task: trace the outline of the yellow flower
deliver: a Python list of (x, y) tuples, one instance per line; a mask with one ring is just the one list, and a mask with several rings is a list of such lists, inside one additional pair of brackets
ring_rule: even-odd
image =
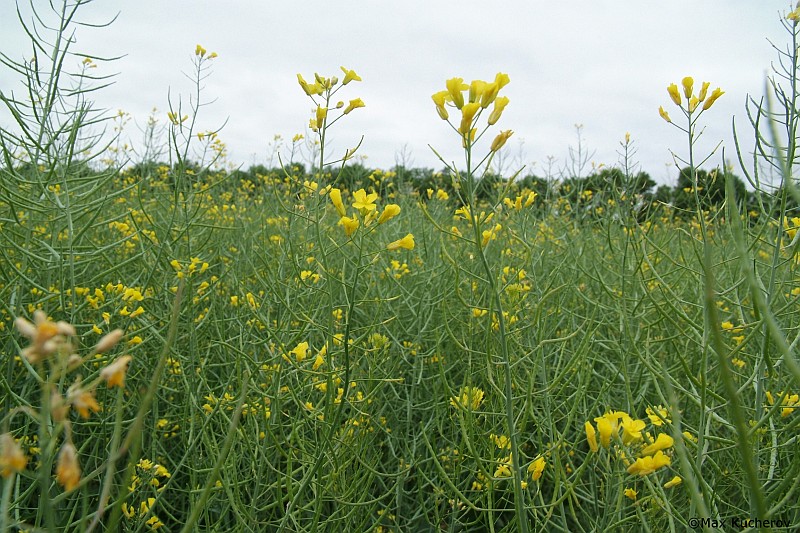
[(391, 251), (396, 250), (402, 248), (409, 250), (413, 250), (415, 246), (414, 238), (413, 234), (409, 233), (404, 237), (387, 245), (387, 249)]
[(349, 105), (344, 109), (343, 114), (347, 114), (356, 108), (365, 107), (365, 105), (361, 98), (357, 98), (353, 100), (350, 100)]
[(378, 220), (378, 224), (381, 224), (393, 218), (399, 214), (401, 210), (400, 206), (396, 204), (389, 204), (385, 206)]
[(315, 95), (317, 94), (321, 94), (323, 88), (316, 83), (312, 85), (308, 84), (304, 79), (302, 75), (298, 73), (297, 76), (298, 82), (305, 93), (309, 96)]
[(687, 76), (682, 79), (682, 85), (684, 90), (684, 94), (687, 99), (689, 99), (692, 97), (693, 85), (694, 81), (692, 77)]
[(362, 78), (355, 73), (355, 71), (347, 69), (341, 65), (340, 69), (344, 72), (345, 76), (344, 80), (342, 81), (342, 85), (347, 85), (351, 81), (362, 81)]
[(463, 135), (469, 134), (471, 129), (473, 119), (475, 115), (480, 108), (480, 104), (476, 102), (471, 102), (464, 105), (461, 109), (462, 113), (462, 117), (459, 129), (458, 131)]
[(623, 431), (622, 436), (623, 444), (627, 445), (642, 440), (642, 436), (641, 432), (645, 427), (645, 422), (641, 420), (634, 420), (627, 416), (622, 418), (621, 426)]
[(502, 148), (508, 139), (513, 134), (513, 130), (505, 130), (507, 131), (502, 131), (496, 136), (491, 145), (490, 149), (492, 152), (496, 152)]
[(600, 435), (600, 443), (604, 448), (608, 449), (610, 445), (610, 441), (612, 433), (612, 424), (606, 417), (600, 417), (595, 419), (597, 426), (598, 431)]
[(703, 110), (709, 109), (718, 98), (725, 93), (718, 87), (712, 93), (705, 102), (703, 106)]
[(0, 476), (7, 478), (13, 474), (24, 470), (27, 464), (27, 459), (22, 450), (12, 436), (8, 433), (5, 433), (0, 436)]
[(592, 452), (598, 452), (598, 444), (595, 430), (591, 422), (587, 421), (585, 423), (585, 430), (589, 447)]
[(322, 107), (318, 104), (316, 111), (315, 116), (317, 128), (322, 128), (326, 117), (327, 117), (327, 113), (328, 109), (326, 107)]
[(71, 490), (77, 486), (80, 480), (81, 472), (77, 457), (77, 452), (74, 446), (70, 441), (63, 445), (58, 457), (56, 469), (56, 479), (67, 491)]
[(545, 457), (540, 456), (530, 464), (527, 471), (531, 474), (533, 480), (535, 481), (541, 478), (546, 464)]
[(498, 72), (496, 75), (495, 82), (498, 86), (498, 90), (502, 89), (502, 88), (510, 82), (510, 79), (508, 75), (504, 73)]
[(330, 198), (332, 203), (340, 216), (343, 217), (347, 214), (343, 203), (340, 189), (336, 188), (332, 188), (329, 193)]
[(680, 476), (676, 475), (669, 481), (662, 486), (665, 488), (671, 488), (681, 484), (682, 483), (682, 479)]
[(437, 112), (442, 120), (446, 120), (450, 117), (445, 107), (445, 101), (452, 101), (452, 99), (449, 92), (445, 90), (434, 94), (432, 97), (436, 106)]
[(113, 362), (103, 369), (100, 373), (101, 378), (106, 381), (108, 388), (116, 387), (124, 388), (124, 383), (128, 365), (132, 358), (130, 355), (124, 355)]
[(309, 347), (309, 342), (300, 342), (296, 347), (289, 351), (289, 353), (294, 355), (298, 363), (303, 361), (307, 356), (308, 351)]
[(637, 497), (638, 494), (636, 490), (632, 488), (626, 488), (624, 491), (624, 495), (628, 498), (634, 501), (636, 501)]
[(78, 390), (79, 391), (70, 397), (72, 405), (82, 418), (87, 419), (90, 417), (90, 411), (95, 412), (103, 410), (94, 397), (92, 391)]
[(446, 88), (453, 102), (457, 109), (461, 109), (464, 105), (464, 100), (462, 91), (469, 89), (469, 86), (463, 82), (463, 78), (453, 78), (446, 81)]
[(705, 100), (710, 84), (710, 82), (703, 82), (702, 85), (700, 93), (697, 99), (701, 102)]
[(643, 457), (638, 459), (628, 467), (627, 472), (633, 475), (639, 475), (643, 476), (654, 472), (660, 468), (671, 464), (671, 459), (661, 451), (658, 451), (655, 455)]
[(689, 100), (688, 106), (689, 108), (689, 112), (694, 112), (694, 111), (699, 103), (699, 99), (695, 96), (692, 96)]
[(487, 85), (486, 81), (478, 80), (474, 80), (470, 83), (469, 92), (469, 103), (479, 102)]
[(668, 418), (669, 414), (668, 410), (660, 405), (653, 409), (649, 407), (646, 409), (646, 413), (651, 423), (655, 426), (662, 426), (664, 422), (671, 423), (671, 419)]
[(673, 438), (667, 434), (661, 433), (657, 437), (655, 442), (644, 447), (639, 453), (643, 456), (652, 455), (658, 451), (666, 449), (673, 446), (674, 442)]
[(670, 97), (676, 105), (680, 106), (682, 101), (677, 85), (673, 83), (667, 89)]
[(351, 218), (346, 216), (340, 217), (339, 225), (342, 225), (344, 228), (346, 236), (351, 236), (359, 226), (359, 221), (356, 217)]
[(510, 455), (503, 458), (498, 461), (498, 465), (494, 473), (494, 477), (497, 478), (511, 477), (512, 473), (509, 465), (511, 464), (512, 460), (512, 456)]
[(494, 106), (492, 111), (488, 119), (488, 124), (493, 125), (499, 120), (502, 114), (504, 109), (510, 101), (508, 97), (497, 97), (494, 102)]
[(199, 44), (197, 44), (196, 47), (195, 52), (196, 56), (203, 57), (206, 53), (206, 49), (204, 48)]
[(486, 109), (490, 104), (494, 102), (501, 87), (495, 82), (485, 84), (485, 85), (481, 94), (480, 102), (483, 109)]
[(375, 202), (378, 198), (377, 193), (373, 193), (367, 194), (364, 189), (360, 189), (352, 194), (355, 200), (352, 205), (356, 209), (360, 211), (362, 215), (366, 215), (370, 211), (376, 210), (376, 206)]
[(670, 117), (667, 111), (664, 110), (663, 106), (659, 106), (659, 113), (662, 118), (663, 119), (669, 123), (671, 123), (672, 122)]

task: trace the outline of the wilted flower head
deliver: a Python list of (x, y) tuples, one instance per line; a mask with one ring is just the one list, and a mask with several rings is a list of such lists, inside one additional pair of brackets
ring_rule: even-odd
[(12, 436), (8, 433), (5, 433), (0, 436), (0, 476), (5, 478), (9, 477), (14, 473), (20, 472), (26, 468), (27, 460), (22, 450)]
[(111, 388), (115, 386), (123, 388), (128, 365), (132, 358), (130, 355), (124, 355), (103, 369), (100, 374), (101, 378), (106, 381), (108, 388)]
[(77, 486), (80, 480), (81, 474), (81, 470), (78, 461), (77, 452), (74, 446), (70, 441), (63, 445), (58, 457), (56, 469), (56, 479), (67, 491), (71, 490)]
[(73, 326), (63, 321), (54, 323), (48, 319), (46, 313), (37, 309), (34, 313), (34, 324), (21, 317), (15, 319), (15, 326), (20, 333), (31, 341), (31, 345), (22, 350), (22, 355), (32, 363), (42, 361), (63, 347), (69, 347), (66, 337), (77, 335)]

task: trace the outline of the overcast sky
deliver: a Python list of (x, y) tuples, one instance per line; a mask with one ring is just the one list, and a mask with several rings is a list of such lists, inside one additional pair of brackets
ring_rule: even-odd
[[(74, 51), (99, 56), (124, 56), (121, 60), (99, 66), (98, 73), (119, 72), (115, 85), (95, 94), (96, 105), (115, 111), (122, 108), (134, 117), (126, 132), (136, 144), (141, 138), (139, 131), (154, 105), (165, 122), (169, 94), (189, 96), (192, 86), (181, 72), (190, 72), (196, 43), (219, 55), (205, 84), (204, 97), (215, 102), (201, 111), (200, 129), (213, 129), (228, 120), (220, 135), (229, 147), (230, 160), (248, 165), (267, 161), (269, 144), (277, 133), (287, 138), (304, 131), (311, 114), (311, 103), (295, 81), (297, 72), (312, 80), (314, 72), (341, 77), (340, 64), (356, 71), (364, 82), (349, 84), (340, 94), (343, 101), (359, 97), (367, 104), (333, 126), (334, 149), (341, 153), (365, 136), (360, 152), (367, 156), (365, 166), (388, 168), (395, 164), (397, 153), (406, 145), (412, 165), (442, 168), (427, 144), (434, 146), (446, 159), (461, 162), (460, 140), (437, 115), (430, 94), (443, 89), (446, 78), (493, 79), (498, 70), (508, 74), (512, 82), (501, 92), (512, 99), (497, 127), (516, 132), (505, 148), (541, 176), (548, 155), (563, 163), (577, 140), (575, 124), (583, 124), (582, 135), (595, 163), (616, 164), (620, 141), (628, 131), (636, 144), (641, 167), (660, 182), (675, 183), (670, 148), (683, 157), (687, 153), (685, 136), (657, 115), (662, 104), (676, 121), (680, 115), (669, 99), (666, 86), (688, 75), (727, 91), (701, 120), (706, 126), (698, 151), (706, 150), (723, 140), (727, 159), (734, 159), (731, 118), (746, 131), (746, 95), (761, 96), (770, 64), (778, 58), (768, 39), (785, 49), (789, 38), (778, 19), (792, 4), (783, 0), (710, 0), (634, 1), (630, 0), (516, 1), (501, 2), (408, 0), (404, 1), (100, 0), (84, 7), (78, 18), (95, 24), (118, 14), (117, 20), (108, 28), (79, 27)], [(0, 40), (2, 51), (14, 58), (28, 57), (31, 51), (17, 22), (12, 0), (0, 0)], [(20, 90), (18, 75), (0, 68), (0, 90)]]

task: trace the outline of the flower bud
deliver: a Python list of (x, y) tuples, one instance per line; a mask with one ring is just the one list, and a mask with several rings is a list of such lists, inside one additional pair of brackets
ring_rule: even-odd
[(326, 107), (322, 107), (318, 105), (317, 107), (315, 116), (317, 127), (320, 128), (323, 126), (325, 118), (326, 118), (328, 109)]
[(331, 188), (329, 195), (332, 203), (340, 216), (340, 217), (344, 217), (346, 215), (346, 211), (342, 201), (341, 193), (340, 189), (336, 188)]

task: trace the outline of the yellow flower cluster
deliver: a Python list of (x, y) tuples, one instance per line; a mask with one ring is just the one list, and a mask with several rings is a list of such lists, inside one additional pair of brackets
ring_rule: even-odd
[[(648, 433), (644, 433), (647, 423), (643, 420), (634, 419), (627, 413), (623, 411), (610, 411), (594, 419), (594, 425), (588, 420), (584, 426), (587, 440), (590, 450), (595, 453), (599, 452), (601, 446), (608, 450), (614, 443), (615, 447), (621, 445), (628, 450), (634, 450), (639, 457), (632, 462), (626, 458), (625, 450), (617, 449), (617, 456), (623, 458), (627, 466), (627, 473), (634, 475), (645, 476), (671, 464), (671, 457), (663, 452), (673, 446), (674, 440), (671, 436), (665, 433), (660, 433), (654, 438)], [(667, 410), (659, 406), (655, 409), (648, 409), (648, 416), (654, 426), (661, 426), (665, 421), (669, 421)]]
[(483, 401), (484, 397), (484, 391), (477, 387), (461, 387), (458, 396), (450, 398), (450, 405), (457, 409), (475, 411), (479, 408)]
[[(362, 222), (365, 228), (370, 226), (375, 220), (379, 226), (397, 216), (402, 211), (398, 204), (387, 204), (379, 216), (376, 203), (379, 199), (378, 194), (374, 192), (368, 194), (363, 188), (352, 193), (353, 198), (352, 207), (356, 212), (351, 216), (347, 216), (347, 209), (343, 201), (341, 189), (331, 188), (328, 194), (330, 199), (340, 218), (338, 224), (344, 228), (345, 235), (349, 237), (359, 228)], [(401, 248), (412, 250), (415, 244), (413, 235), (409, 233), (404, 237), (387, 245), (388, 250), (395, 250)]]
[[(457, 77), (446, 80), (446, 89), (433, 94), (432, 99), (440, 118), (449, 122), (449, 113), (446, 107), (453, 107), (461, 112), (460, 125), (456, 128), (461, 137), (465, 148), (471, 145), (476, 139), (478, 121), (481, 113), (491, 105), (493, 106), (487, 121), (487, 127), (497, 123), (509, 101), (508, 97), (498, 95), (499, 91), (510, 82), (509, 75), (499, 72), (492, 83), (481, 80), (473, 80), (470, 84), (466, 84), (462, 78)], [(510, 129), (497, 135), (491, 145), (491, 151), (496, 152), (502, 147), (513, 133)], [(468, 95), (465, 101), (464, 91), (468, 91)]]
[[(800, 395), (796, 394), (790, 394), (779, 391), (778, 396), (780, 400), (780, 404), (784, 406), (781, 411), (781, 417), (788, 417), (793, 413), (795, 409), (800, 409)], [(770, 406), (775, 405), (775, 399), (771, 392), (767, 390), (766, 394), (767, 400)]]
[[(690, 114), (694, 112), (702, 102), (702, 111), (709, 109), (718, 98), (725, 93), (718, 86), (709, 96), (708, 91), (710, 86), (710, 82), (703, 82), (700, 91), (698, 95), (694, 95), (693, 91), (694, 87), (694, 82), (693, 78), (688, 76), (683, 78), (682, 83), (682, 90), (683, 94), (687, 100), (687, 105), (684, 109), (682, 101), (681, 91), (675, 83), (668, 86), (667, 90), (670, 97), (673, 102), (686, 113)], [(671, 123), (672, 121), (667, 111), (660, 105), (659, 110), (660, 116), (666, 121)]]
[[(328, 106), (332, 96), (342, 87), (353, 81), (363, 81), (354, 71), (340, 66), (344, 74), (340, 87), (336, 87), (339, 83), (339, 79), (335, 76), (327, 78), (314, 73), (315, 83), (308, 83), (301, 74), (297, 73), (297, 80), (306, 95), (310, 97), (316, 105), (314, 115), (310, 120), (309, 126), (312, 131), (317, 132), (326, 126), (329, 108)], [(347, 107), (342, 100), (335, 104), (335, 109), (343, 109), (340, 116), (336, 120), (358, 108), (365, 107), (365, 104), (361, 98), (356, 98), (349, 101)], [(324, 106), (316, 100), (314, 96), (321, 96), (325, 99)]]
[(521, 211), (523, 208), (527, 208), (534, 204), (537, 194), (535, 191), (530, 191), (524, 199), (523, 196), (518, 196), (513, 200), (507, 197), (503, 199), (504, 205), (510, 209), (514, 209), (517, 211)]

